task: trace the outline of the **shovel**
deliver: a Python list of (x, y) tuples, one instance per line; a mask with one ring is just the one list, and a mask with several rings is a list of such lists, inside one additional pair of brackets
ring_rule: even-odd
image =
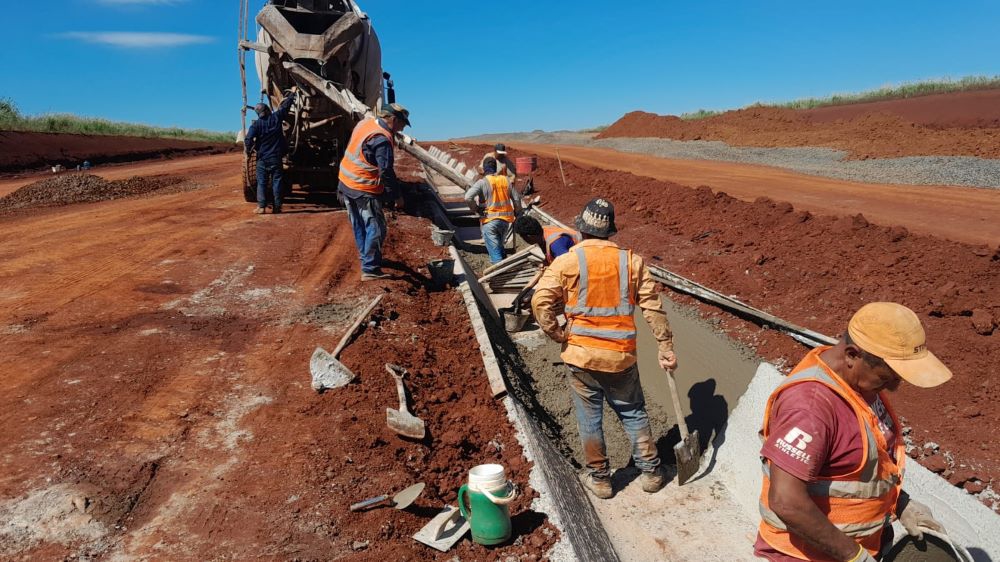
[[(401, 491), (392, 497), (392, 507), (398, 510), (402, 510), (410, 506), (422, 492), (425, 486), (425, 483), (418, 483), (407, 488)], [(380, 495), (351, 505), (349, 509), (354, 512), (371, 508), (389, 499), (389, 495)]]
[(682, 485), (699, 471), (701, 456), (701, 450), (698, 432), (689, 433), (681, 407), (673, 370), (667, 370), (667, 376), (674, 408), (676, 414), (681, 437), (681, 441), (674, 446), (674, 452), (676, 460), (678, 484)]
[(379, 294), (360, 314), (339, 342), (332, 354), (320, 347), (315, 349), (310, 361), (310, 369), (312, 377), (312, 388), (321, 394), (324, 390), (339, 388), (346, 385), (352, 381), (356, 375), (336, 358), (363, 322), (382, 299), (383, 294)]
[(399, 409), (386, 408), (386, 415), (387, 425), (399, 435), (416, 439), (423, 439), (425, 435), (425, 426), (424, 421), (409, 412), (407, 406), (406, 391), (403, 380), (406, 373), (405, 369), (397, 365), (387, 363), (385, 367), (395, 380), (399, 402)]

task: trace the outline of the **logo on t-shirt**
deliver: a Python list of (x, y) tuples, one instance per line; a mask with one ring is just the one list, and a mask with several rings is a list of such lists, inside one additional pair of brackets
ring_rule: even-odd
[(793, 427), (784, 437), (776, 440), (775, 445), (778, 449), (792, 457), (804, 463), (810, 462), (811, 456), (804, 451), (813, 439), (811, 435), (797, 427)]

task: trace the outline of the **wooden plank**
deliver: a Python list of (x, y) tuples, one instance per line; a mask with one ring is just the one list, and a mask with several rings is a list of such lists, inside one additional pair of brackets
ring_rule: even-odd
[(477, 301), (483, 303), (493, 315), (497, 312), (484, 292), (481, 297), (476, 295), (477, 291), (482, 292), (482, 288), (476, 281), (474, 275), (469, 274), (471, 270), (454, 246), (449, 246), (449, 250), (456, 265), (456, 274), (460, 276), (459, 288), (465, 302), (481, 353), (492, 394), (494, 398), (502, 397), (507, 394), (507, 387), (494, 354), (492, 344), (484, 320), (481, 315)]

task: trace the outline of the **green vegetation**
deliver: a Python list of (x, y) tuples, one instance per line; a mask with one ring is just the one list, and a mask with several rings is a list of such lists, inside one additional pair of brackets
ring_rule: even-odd
[(723, 112), (712, 110), (699, 109), (695, 112), (684, 113), (680, 115), (680, 118), (686, 120), (695, 120), (709, 117), (721, 114)]
[(907, 98), (935, 94), (996, 88), (1000, 88), (1000, 76), (967, 76), (958, 80), (942, 79), (944, 80), (914, 82), (880, 88), (855, 94), (837, 94), (824, 98), (811, 98), (776, 104), (762, 104), (767, 106), (797, 109), (810, 109), (818, 107)]
[[(811, 109), (820, 107), (908, 98), (934, 94), (1000, 88), (1000, 76), (969, 76), (956, 80), (947, 79), (912, 82), (851, 94), (836, 94), (822, 98), (809, 98), (780, 103), (755, 103), (745, 107), (773, 107), (795, 109)], [(694, 120), (714, 116), (723, 112), (699, 109), (697, 112), (681, 114), (680, 118)]]
[(22, 115), (13, 101), (8, 98), (0, 98), (0, 130), (77, 134), (130, 136), (152, 138), (170, 138), (187, 140), (230, 143), (234, 142), (235, 133), (183, 129), (174, 127), (168, 128), (82, 117), (66, 114), (49, 114), (34, 116)]

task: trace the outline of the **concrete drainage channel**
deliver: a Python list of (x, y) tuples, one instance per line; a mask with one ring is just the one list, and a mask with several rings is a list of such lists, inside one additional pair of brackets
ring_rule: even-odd
[[(778, 370), (700, 319), (695, 311), (664, 298), (682, 364), (676, 373), (681, 393), (688, 396), (684, 414), (690, 428), (699, 430), (705, 450), (699, 475), (681, 488), (673, 482), (657, 494), (647, 494), (631, 483), (639, 472), (628, 465), (631, 448), (615, 416), (606, 408), (606, 434), (616, 496), (611, 500), (592, 500), (578, 481), (579, 440), (559, 348), (531, 323), (515, 335), (506, 333), (498, 309), (509, 304), (513, 294), (488, 291), (489, 283), (480, 284), (473, 264), (482, 264), (478, 225), (460, 198), (467, 185), (457, 185), (454, 179), (473, 180), (475, 175), (447, 153), (433, 147), (427, 152), (456, 173), (445, 175), (424, 166), (425, 176), (438, 202), (435, 237), (442, 243), (454, 233), (451, 250), (458, 282), (474, 326), (495, 397), (502, 399), (528, 458), (535, 463), (530, 484), (541, 494), (532, 508), (548, 515), (564, 537), (548, 556), (555, 561), (659, 560), (686, 561), (753, 561), (761, 477), (758, 453), (761, 444), (757, 435), (767, 397), (784, 377)], [(904, 488), (932, 508), (958, 548), (953, 556), (903, 547), (894, 561), (939, 560), (1000, 561), (1000, 517), (962, 491), (912, 461), (908, 463)], [(672, 447), (679, 439), (664, 377), (655, 360), (655, 345), (646, 325), (640, 318), (639, 362), (651, 420), (665, 464), (670, 464)], [(812, 346), (830, 339), (722, 297), (713, 291), (661, 270), (657, 279), (674, 290), (695, 295), (745, 317), (749, 315)], [(558, 222), (543, 211), (535, 215), (544, 222)], [(896, 537), (906, 534), (896, 522)]]

